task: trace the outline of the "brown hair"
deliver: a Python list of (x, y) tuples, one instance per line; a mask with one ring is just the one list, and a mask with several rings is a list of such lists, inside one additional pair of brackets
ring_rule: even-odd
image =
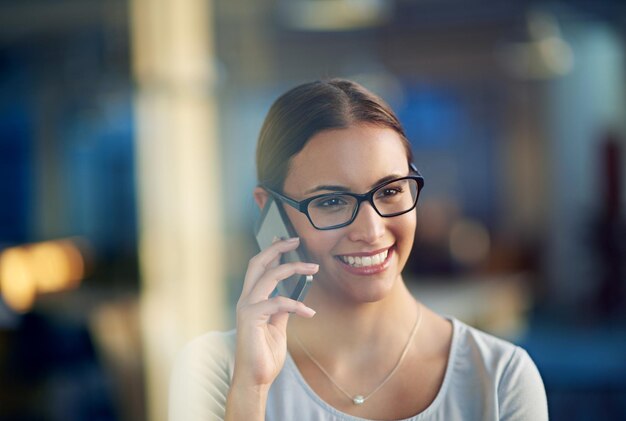
[(260, 132), (256, 154), (258, 183), (281, 192), (289, 169), (291, 158), (302, 150), (311, 137), (324, 130), (345, 128), (357, 123), (365, 123), (392, 129), (398, 133), (404, 144), (409, 162), (413, 160), (410, 146), (400, 122), (389, 106), (380, 98), (362, 86), (352, 81), (343, 79), (332, 79), (323, 81), (317, 81), (300, 85), (290, 90), (278, 98), (270, 108)]

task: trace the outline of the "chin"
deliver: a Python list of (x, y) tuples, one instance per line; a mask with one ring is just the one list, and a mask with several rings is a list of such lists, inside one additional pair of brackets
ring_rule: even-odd
[(373, 303), (378, 302), (384, 299), (388, 295), (388, 291), (383, 292), (381, 291), (374, 291), (362, 293), (352, 297), (353, 302), (358, 303)]
[(355, 303), (371, 303), (383, 300), (386, 297), (390, 294), (396, 282), (399, 282), (399, 276), (396, 276), (395, 279), (390, 279), (386, 277), (382, 278), (366, 280), (362, 279), (353, 279), (347, 280), (341, 285), (339, 293), (343, 296), (345, 300)]

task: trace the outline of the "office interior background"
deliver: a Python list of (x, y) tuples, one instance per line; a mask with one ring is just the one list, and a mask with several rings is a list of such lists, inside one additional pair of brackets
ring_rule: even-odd
[(250, 194), (255, 185), (254, 145), (265, 114), (276, 96), (299, 83), (329, 77), (350, 77), (382, 96), (398, 112), (427, 185), (420, 198), (415, 249), (404, 273), (409, 288), (430, 307), (526, 347), (544, 377), (551, 420), (626, 419), (626, 3), (621, 1), (441, 0), (212, 0), (0, 0), (0, 421), (166, 420), (169, 371), (176, 354), (188, 340), (209, 330), (234, 328), (234, 308), (248, 261), (257, 251), (252, 231), (258, 212)]

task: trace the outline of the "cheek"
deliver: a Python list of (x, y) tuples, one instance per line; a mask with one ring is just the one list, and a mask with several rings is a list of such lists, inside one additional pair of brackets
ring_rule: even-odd
[(298, 236), (302, 239), (306, 238), (311, 236), (311, 230), (314, 230), (308, 219), (304, 214), (297, 211), (289, 207), (285, 207), (287, 215), (292, 225)]
[(417, 226), (416, 216), (415, 211), (400, 216), (395, 222), (392, 229), (397, 237), (403, 241), (403, 242), (407, 242), (412, 245), (416, 230)]
[(324, 231), (318, 230), (313, 227), (307, 217), (303, 214), (294, 210), (292, 213), (288, 208), (287, 213), (293, 226), (306, 250), (307, 253), (312, 260), (319, 262), (327, 256), (332, 255), (332, 250), (338, 240), (340, 230)]
[(306, 215), (289, 208), (287, 210), (287, 214), (295, 231), (300, 238), (301, 245), (305, 247), (307, 253), (310, 257), (315, 259), (316, 255), (316, 251), (319, 247), (319, 243), (320, 241), (317, 234), (318, 231), (311, 225)]

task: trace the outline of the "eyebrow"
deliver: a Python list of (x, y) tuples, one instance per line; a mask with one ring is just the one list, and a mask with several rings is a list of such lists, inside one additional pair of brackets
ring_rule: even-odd
[[(312, 188), (306, 191), (305, 190), (305, 195), (321, 191), (347, 192), (351, 192), (351, 189), (349, 187), (340, 185), (320, 185)], [(398, 178), (406, 177), (406, 175), (395, 174), (391, 174), (380, 179), (370, 186), (370, 189), (378, 185), (391, 180)]]

